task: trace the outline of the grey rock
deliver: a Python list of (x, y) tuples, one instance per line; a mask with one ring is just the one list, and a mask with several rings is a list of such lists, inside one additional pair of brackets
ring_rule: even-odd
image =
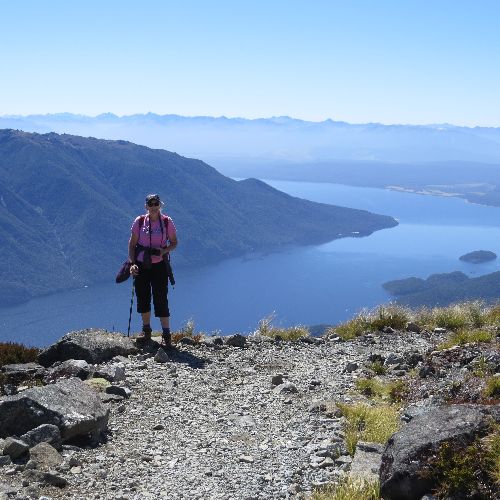
[(355, 362), (348, 362), (344, 370), (347, 373), (351, 373), (356, 370), (358, 369), (358, 364)]
[(67, 486), (68, 482), (65, 478), (51, 471), (47, 472), (35, 470), (31, 470), (26, 472), (26, 476), (28, 480), (38, 482), (42, 484), (49, 485), (61, 488)]
[(105, 403), (120, 402), (124, 400), (124, 397), (119, 395), (114, 394), (110, 394), (99, 392), (99, 396), (102, 402)]
[(131, 397), (132, 392), (129, 388), (120, 386), (113, 385), (106, 387), (106, 392), (107, 394), (111, 394), (121, 396), (127, 399)]
[(421, 327), (417, 324), (413, 322), (408, 322), (406, 325), (406, 331), (417, 333), (419, 333), (422, 331)]
[(447, 329), (445, 328), (435, 327), (437, 328), (434, 328), (433, 332), (439, 334), (443, 334), (447, 332)]
[(4, 397), (0, 402), (0, 437), (24, 434), (42, 424), (53, 424), (59, 428), (63, 442), (77, 436), (91, 434), (95, 439), (107, 426), (109, 412), (101, 402), (99, 396), (80, 379), (72, 378), (42, 387), (31, 388), (18, 395)]
[(200, 343), (205, 346), (214, 348), (219, 348), (224, 345), (224, 341), (222, 337), (218, 336), (209, 336), (211, 337), (206, 337), (202, 339)]
[(460, 405), (431, 407), (426, 411), (413, 417), (408, 424), (390, 438), (382, 456), (382, 464), (380, 472), (381, 492), (384, 499), (391, 500), (404, 498), (410, 500), (417, 500), (436, 486), (435, 481), (432, 477), (424, 477), (421, 473), (428, 459), (437, 453), (442, 443), (448, 443), (461, 449), (470, 444), (477, 438), (485, 435), (489, 432), (492, 414), (495, 419), (500, 419), (499, 412), (491, 407)]
[(287, 393), (299, 393), (298, 389), (296, 385), (290, 382), (286, 382), (277, 386), (273, 389), (273, 392), (280, 394)]
[(369, 361), (373, 363), (379, 362), (378, 363), (384, 364), (386, 358), (379, 353), (373, 353), (369, 355), (368, 360)]
[(275, 386), (282, 384), (284, 382), (283, 375), (281, 374), (277, 374), (272, 377), (271, 382), (272, 385)]
[(63, 361), (71, 359), (82, 359), (92, 364), (98, 364), (109, 360), (118, 355), (127, 356), (138, 352), (133, 340), (118, 333), (110, 333), (104, 330), (96, 329), (87, 329), (68, 333), (57, 342), (46, 349), (39, 354), (38, 360), (41, 365), (47, 367), (58, 361)]
[(37, 363), (32, 362), (28, 363), (12, 364), (5, 365), (0, 369), (4, 373), (5, 381), (11, 383), (18, 384), (26, 380), (35, 379), (40, 379), (44, 376), (46, 371), (44, 367)]
[(241, 455), (238, 460), (243, 463), (250, 463), (248, 464), (254, 463), (254, 459), (252, 456), (248, 455)]
[(39, 470), (45, 470), (47, 471), (59, 465), (63, 462), (63, 458), (56, 449), (46, 442), (42, 442), (30, 449), (30, 459), (35, 461)]
[(5, 441), (3, 449), (3, 454), (8, 455), (11, 459), (15, 459), (25, 453), (29, 450), (28, 444), (22, 440), (12, 437), (8, 437)]
[(335, 459), (335, 463), (340, 466), (345, 465), (349, 465), (352, 463), (352, 459), (351, 456), (347, 455), (341, 455)]
[(125, 380), (126, 376), (125, 367), (122, 363), (111, 363), (113, 364), (102, 365), (95, 368), (93, 373), (93, 377), (98, 378), (103, 378), (111, 382), (119, 382)]
[(192, 346), (196, 345), (196, 342), (192, 337), (188, 336), (184, 336), (186, 337), (182, 337), (179, 341), (180, 344)]
[(399, 356), (400, 355), (394, 353), (390, 353), (386, 358), (384, 364), (387, 365), (398, 365), (404, 362), (404, 361), (403, 357)]
[(60, 432), (59, 428), (55, 425), (51, 424), (43, 424), (31, 430), (21, 436), (21, 439), (26, 442), (29, 446), (31, 448), (39, 443), (46, 442), (52, 445), (56, 449), (60, 448), (62, 441)]
[(351, 477), (372, 481), (378, 480), (382, 457), (383, 447), (382, 445), (376, 443), (358, 442), (356, 448), (354, 457), (351, 466), (350, 473)]
[(77, 359), (79, 360), (70, 359), (69, 360), (63, 361), (52, 367), (48, 371), (45, 377), (45, 382), (49, 383), (57, 380), (61, 378), (68, 378), (77, 377), (83, 380), (87, 379), (91, 372), (91, 367), (85, 360)]
[(325, 342), (324, 341), (324, 340), (320, 338), (309, 336), (304, 336), (299, 338), (299, 341), (303, 343), (315, 345), (319, 345)]
[(165, 352), (163, 348), (160, 347), (156, 353), (156, 354), (154, 357), (154, 361), (158, 363), (165, 363), (169, 361), (170, 361), (170, 359), (166, 352)]
[(414, 368), (418, 363), (423, 361), (423, 356), (422, 354), (418, 352), (411, 351), (405, 354), (405, 361), (407, 365), (411, 368)]
[(426, 366), (422, 366), (419, 371), (419, 377), (422, 378), (426, 378), (432, 375), (436, 372), (434, 367), (431, 365), (424, 365)]
[(320, 468), (324, 468), (333, 467), (335, 463), (330, 457), (326, 457), (319, 465)]
[(7, 465), (11, 465), (12, 463), (10, 456), (6, 455), (1, 455), (0, 458), (0, 467)]
[(246, 337), (239, 334), (229, 336), (225, 338), (225, 344), (229, 346), (235, 347), (239, 347), (241, 348), (246, 346), (247, 342), (247, 341)]

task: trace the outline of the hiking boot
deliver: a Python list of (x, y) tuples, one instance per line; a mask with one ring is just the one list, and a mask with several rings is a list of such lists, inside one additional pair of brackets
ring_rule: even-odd
[(137, 340), (146, 341), (150, 341), (152, 337), (152, 331), (151, 327), (147, 326), (143, 326), (142, 331), (139, 335), (137, 339)]
[(162, 336), (162, 346), (163, 346), (168, 349), (170, 349), (174, 346), (172, 346), (171, 333), (163, 333)]

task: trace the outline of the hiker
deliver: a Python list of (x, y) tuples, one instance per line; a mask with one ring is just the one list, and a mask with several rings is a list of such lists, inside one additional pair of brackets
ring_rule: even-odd
[(139, 339), (150, 340), (152, 331), (150, 322), (151, 312), (151, 294), (153, 299), (155, 316), (160, 318), (162, 329), (162, 342), (166, 347), (171, 348), (171, 337), (169, 320), (170, 316), (167, 293), (168, 289), (168, 279), (166, 263), (164, 259), (169, 259), (169, 252), (175, 249), (177, 245), (176, 228), (171, 218), (161, 213), (162, 202), (158, 194), (149, 194), (146, 198), (145, 206), (147, 213), (136, 218), (132, 226), (128, 249), (129, 260), (132, 264), (130, 272), (135, 278), (135, 289), (137, 297), (137, 312), (141, 314), (143, 326)]

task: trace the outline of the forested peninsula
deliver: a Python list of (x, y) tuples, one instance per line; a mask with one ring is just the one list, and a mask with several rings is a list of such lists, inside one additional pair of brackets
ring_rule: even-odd
[(255, 179), (236, 181), (223, 175), (202, 161), (183, 157), (173, 152), (150, 148), (119, 140), (113, 141), (52, 133), (38, 134), (6, 129), (0, 131), (0, 248), (3, 257), (2, 286), (0, 293), (0, 305), (13, 305), (37, 296), (112, 279), (125, 257), (130, 227), (134, 218), (144, 210), (144, 198), (147, 193), (158, 191), (166, 202), (165, 211), (175, 220), (181, 243), (174, 259), (174, 266), (203, 265), (250, 252), (276, 250), (289, 245), (316, 244), (347, 236), (366, 236), (374, 231), (398, 225), (392, 217), (307, 201), (287, 195)]

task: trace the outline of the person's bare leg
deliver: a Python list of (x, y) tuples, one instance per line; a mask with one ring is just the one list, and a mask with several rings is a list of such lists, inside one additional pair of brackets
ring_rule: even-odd
[(169, 317), (160, 317), (160, 320), (162, 328), (168, 328), (170, 327), (169, 322)]

